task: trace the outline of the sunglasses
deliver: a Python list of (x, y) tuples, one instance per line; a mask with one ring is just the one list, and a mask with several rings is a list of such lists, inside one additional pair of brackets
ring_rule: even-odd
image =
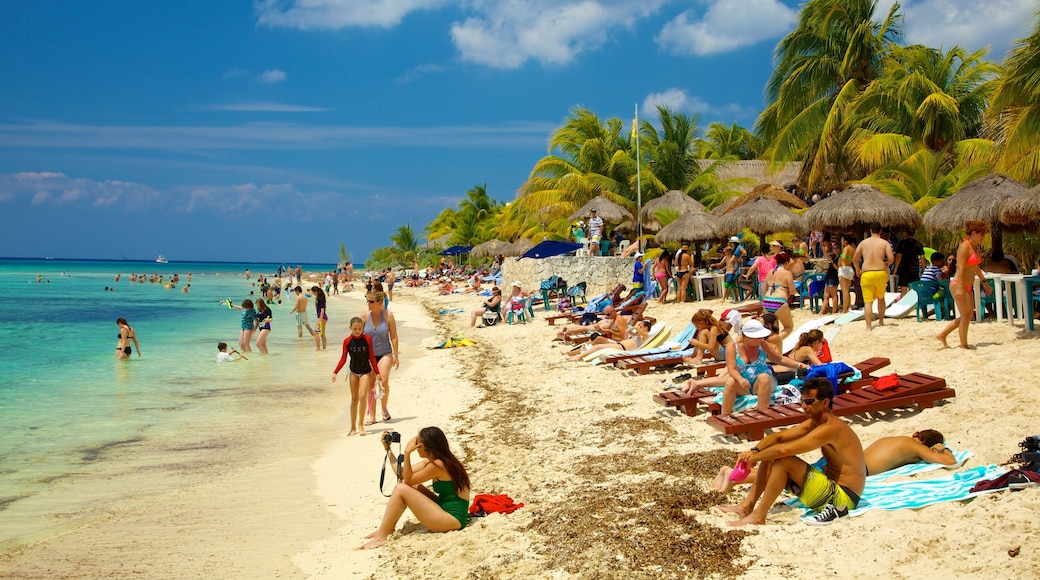
[(814, 404), (816, 402), (824, 399), (816, 398), (803, 398), (802, 401), (806, 406), (810, 406)]
[(372, 304), (379, 302), (376, 300), (367, 300), (367, 303)]

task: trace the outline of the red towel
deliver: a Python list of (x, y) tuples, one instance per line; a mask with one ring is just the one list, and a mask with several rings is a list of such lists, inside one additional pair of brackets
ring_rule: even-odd
[(883, 391), (895, 388), (898, 384), (898, 375), (895, 373), (877, 378), (874, 382), (874, 387), (879, 391)]
[(525, 504), (522, 503), (516, 504), (508, 495), (504, 494), (499, 495), (483, 494), (478, 494), (473, 500), (469, 510), (469, 514), (478, 514), (485, 515), (489, 513), (511, 513)]

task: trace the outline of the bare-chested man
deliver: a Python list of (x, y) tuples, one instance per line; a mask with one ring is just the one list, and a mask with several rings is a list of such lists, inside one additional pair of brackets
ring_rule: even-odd
[[(922, 430), (910, 436), (883, 437), (873, 442), (863, 451), (868, 475), (876, 475), (909, 464), (921, 462), (951, 466), (957, 465), (957, 460), (952, 450), (944, 446), (944, 436), (940, 432), (933, 430)], [(732, 481), (730, 477), (734, 469), (728, 466), (721, 468), (711, 486), (713, 490), (727, 493), (737, 484), (752, 484), (757, 478), (757, 470), (752, 470), (743, 481)]]
[(882, 227), (876, 223), (871, 223), (870, 228), (871, 236), (864, 240), (857, 246), (853, 259), (853, 264), (859, 277), (864, 303), (866, 327), (868, 331), (872, 329), (873, 309), (872, 302), (877, 301), (878, 309), (878, 325), (883, 326), (886, 308), (885, 295), (888, 286), (889, 270), (895, 259), (891, 246), (888, 242), (880, 237)]
[(296, 286), (294, 289), (296, 296), (295, 302), (290, 314), (295, 314), (299, 337), (303, 336), (302, 331), (303, 327), (306, 327), (310, 335), (314, 335), (314, 331), (309, 324), (307, 313), (307, 296), (304, 294), (301, 286)]
[[(739, 504), (721, 507), (721, 511), (738, 514), (741, 518), (728, 524), (736, 526), (748, 524), (764, 524), (767, 513), (784, 488), (791, 489), (808, 508), (820, 510), (818, 515), (805, 521), (811, 524), (828, 524), (845, 515), (857, 506), (865, 484), (866, 468), (864, 453), (860, 440), (848, 425), (831, 412), (833, 388), (828, 379), (818, 377), (806, 381), (802, 387), (802, 404), (809, 419), (795, 427), (769, 435), (750, 450), (741, 454), (737, 460), (750, 468), (760, 463), (758, 477), (745, 499)], [(796, 455), (819, 449), (828, 463), (822, 472), (811, 466)]]
[(614, 306), (608, 304), (603, 311), (604, 317), (594, 324), (587, 326), (566, 326), (558, 333), (558, 338), (565, 340), (571, 340), (573, 333), (583, 333), (587, 331), (594, 331), (605, 337), (615, 340), (620, 340), (627, 337), (627, 331), (630, 320), (630, 316), (623, 316), (618, 313)]

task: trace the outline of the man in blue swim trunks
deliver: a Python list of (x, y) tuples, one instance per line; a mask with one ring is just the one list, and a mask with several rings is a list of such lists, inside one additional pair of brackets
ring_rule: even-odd
[[(752, 448), (739, 456), (738, 463), (743, 461), (749, 470), (759, 463), (758, 476), (747, 496), (740, 504), (720, 507), (723, 512), (738, 514), (742, 518), (728, 523), (735, 526), (750, 524), (764, 524), (767, 513), (784, 488), (791, 490), (809, 508), (819, 510), (819, 514), (804, 521), (810, 525), (825, 525), (845, 516), (857, 506), (865, 484), (866, 464), (862, 444), (852, 429), (832, 413), (833, 388), (829, 380), (821, 377), (807, 380), (802, 387), (802, 405), (809, 419), (790, 429), (769, 435)], [(822, 472), (796, 456), (817, 449), (821, 451), (827, 463)]]

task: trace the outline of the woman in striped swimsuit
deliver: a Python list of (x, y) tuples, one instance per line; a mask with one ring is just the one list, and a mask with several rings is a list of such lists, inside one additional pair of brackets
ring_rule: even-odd
[(786, 268), (792, 258), (785, 251), (776, 255), (777, 268), (766, 278), (766, 293), (762, 299), (763, 307), (766, 312), (775, 314), (782, 326), (780, 334), (781, 339), (786, 338), (793, 330), (793, 319), (788, 302), (790, 297), (797, 296), (792, 273)]

